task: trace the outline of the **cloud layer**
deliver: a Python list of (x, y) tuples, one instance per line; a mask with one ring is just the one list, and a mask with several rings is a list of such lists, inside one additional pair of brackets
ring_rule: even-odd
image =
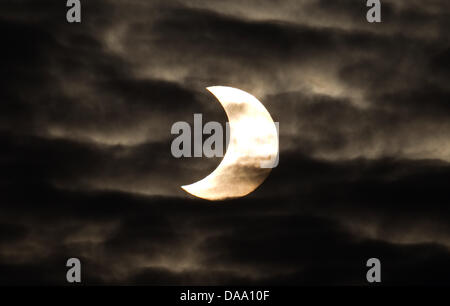
[[(450, 243), (448, 182), (450, 178), (450, 39), (448, 35), (450, 6), (446, 1), (382, 1), (382, 24), (366, 23), (364, 1), (179, 1), (83, 1), (82, 24), (68, 24), (65, 20), (66, 7), (59, 2), (3, 1), (0, 10), (1, 57), (0, 112), (1, 169), (0, 178), (0, 283), (64, 284), (67, 257), (81, 258), (85, 282), (96, 284), (360, 284), (365, 284), (365, 261), (371, 257), (381, 258), (385, 284), (450, 283), (449, 249)], [(220, 159), (174, 159), (170, 152), (170, 126), (177, 121), (193, 122), (193, 113), (202, 113), (204, 121), (226, 122), (225, 112), (205, 88), (214, 85), (234, 86), (258, 96), (280, 126), (280, 164), (257, 191), (244, 199), (213, 204), (191, 198), (178, 187), (197, 181), (216, 167)]]

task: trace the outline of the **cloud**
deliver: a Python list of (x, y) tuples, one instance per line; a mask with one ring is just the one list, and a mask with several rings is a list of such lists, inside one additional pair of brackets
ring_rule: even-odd
[[(5, 235), (0, 244), (0, 262), (5, 267), (2, 282), (63, 284), (65, 258), (76, 257), (82, 260), (85, 282), (92, 284), (234, 284), (364, 284), (365, 259), (379, 256), (388, 272), (383, 281), (389, 284), (448, 283), (446, 264), (436, 269), (435, 262), (445, 263), (449, 238), (446, 183), (450, 172), (447, 163), (435, 161), (382, 160), (378, 161), (362, 160), (343, 162), (314, 160), (296, 153), (285, 155), (285, 159), (260, 188), (247, 198), (214, 204), (204, 201), (163, 196), (150, 197), (121, 192), (63, 188), (56, 186), (43, 175), (52, 173), (57, 182), (63, 181), (58, 175), (70, 173), (75, 177), (84, 176), (85, 168), (73, 163), (83, 158), (70, 147), (77, 158), (66, 160), (73, 170), (66, 170), (52, 157), (52, 162), (35, 159), (46, 171), (30, 163), (28, 156), (15, 158), (14, 168), (26, 170), (30, 175), (19, 175), (13, 171), (3, 173), (3, 201), (1, 222)], [(412, 270), (417, 277), (411, 279)]]

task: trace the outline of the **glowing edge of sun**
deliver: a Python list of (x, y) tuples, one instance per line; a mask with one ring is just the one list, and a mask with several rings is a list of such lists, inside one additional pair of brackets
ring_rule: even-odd
[[(223, 182), (219, 181), (225, 176), (234, 173), (228, 168), (232, 166), (242, 167), (249, 166), (254, 167), (259, 166), (262, 161), (272, 160), (278, 155), (278, 135), (275, 124), (269, 113), (260, 101), (252, 95), (239, 89), (225, 86), (214, 86), (206, 88), (218, 99), (225, 111), (227, 116), (230, 128), (230, 139), (228, 147), (223, 159), (216, 169), (207, 176), (199, 181), (189, 185), (184, 185), (180, 187), (193, 196), (207, 200), (222, 200), (240, 197), (247, 195), (255, 190), (265, 179), (272, 169), (266, 169), (267, 173), (263, 179), (252, 182), (246, 182), (246, 184), (232, 183), (232, 186), (226, 186), (220, 188)], [(242, 106), (242, 112), (239, 113), (230, 111), (233, 106)]]

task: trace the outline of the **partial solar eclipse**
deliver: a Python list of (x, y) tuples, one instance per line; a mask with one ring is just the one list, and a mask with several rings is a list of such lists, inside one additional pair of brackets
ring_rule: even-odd
[(277, 159), (278, 155), (278, 135), (277, 128), (269, 113), (260, 101), (247, 92), (235, 88), (222, 86), (214, 86), (207, 88), (218, 100), (225, 110), (230, 127), (230, 139), (228, 147), (223, 159), (216, 169), (202, 180), (189, 185), (180, 186), (187, 192), (197, 197), (209, 200), (221, 200), (242, 197), (254, 191), (268, 176), (272, 167), (263, 166)]

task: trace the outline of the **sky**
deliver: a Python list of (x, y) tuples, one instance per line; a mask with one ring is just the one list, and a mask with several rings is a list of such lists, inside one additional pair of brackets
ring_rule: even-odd
[[(203, 285), (365, 285), (367, 259), (375, 257), (381, 260), (383, 285), (450, 284), (450, 199), (448, 188), (450, 177), (450, 2), (443, 0), (383, 0), (381, 23), (367, 23), (365, 1), (353, 0), (146, 1), (142, 0), (82, 1), (82, 23), (67, 23), (65, 1), (2, 0), (0, 12), (0, 75), (0, 284), (66, 284), (66, 259), (75, 257), (81, 260), (83, 284)], [(260, 100), (280, 127), (280, 163), (256, 191), (240, 199), (212, 202), (194, 198), (179, 188), (207, 176), (220, 162), (220, 158), (174, 158), (170, 152), (172, 124), (179, 121), (193, 122), (193, 113), (203, 113), (203, 121), (227, 122), (223, 108), (205, 88), (216, 85), (236, 87), (252, 94)]]

